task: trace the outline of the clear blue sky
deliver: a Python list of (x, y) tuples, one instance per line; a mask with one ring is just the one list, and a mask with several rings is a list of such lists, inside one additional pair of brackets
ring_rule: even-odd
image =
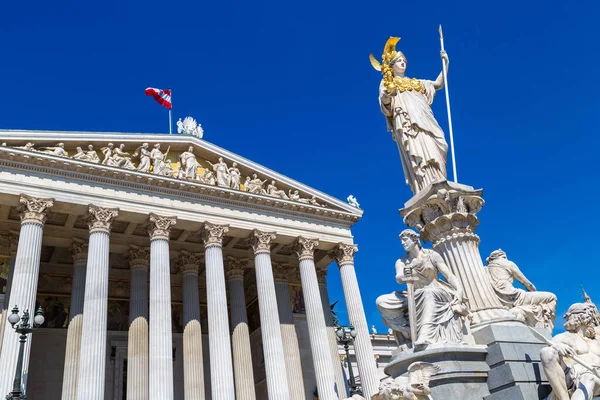
[[(437, 24), (443, 23), (450, 64), (449, 79), (460, 182), (484, 189), (486, 205), (480, 215), (481, 252), (484, 257), (501, 246), (540, 290), (551, 290), (559, 296), (557, 325), (562, 327), (562, 315), (571, 303), (582, 300), (579, 285), (582, 280), (593, 299), (600, 301), (598, 249), (598, 149), (599, 145), (598, 52), (600, 6), (594, 1), (538, 1), (468, 2), (262, 1), (142, 1), (55, 1), (5, 2), (2, 7), (0, 77), (2, 84), (0, 128), (141, 132), (167, 132), (167, 111), (143, 95), (146, 86), (173, 88), (174, 119), (192, 114), (205, 128), (205, 139), (341, 199), (354, 193), (366, 212), (353, 231), (360, 250), (355, 261), (368, 322), (384, 330), (374, 303), (377, 295), (395, 290), (393, 263), (404, 253), (396, 236), (404, 227), (397, 211), (412, 194), (404, 182), (399, 156), (378, 108), (377, 93), (380, 76), (368, 63), (369, 52), (379, 55), (388, 36), (402, 36), (398, 47), (408, 56), (408, 76), (434, 79), (441, 69)], [(331, 300), (343, 299), (337, 268), (332, 264), (329, 283)], [(439, 92), (433, 110), (447, 134), (444, 94)], [(341, 303), (341, 320), (347, 319)]]

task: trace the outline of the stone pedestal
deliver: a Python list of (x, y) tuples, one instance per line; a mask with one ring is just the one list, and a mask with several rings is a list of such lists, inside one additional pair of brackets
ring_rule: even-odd
[[(491, 324), (474, 331), (473, 335), (477, 343), (487, 345), (488, 351), (486, 361), (490, 369), (487, 383), (490, 393), (484, 400), (516, 400), (545, 399), (551, 389), (547, 381), (540, 363), (540, 351), (545, 345), (533, 335), (527, 326), (520, 322), (507, 322), (500, 324)], [(545, 336), (551, 338), (550, 332), (542, 328), (535, 329)]]
[(446, 399), (477, 400), (486, 398), (490, 394), (487, 381), (490, 368), (486, 362), (487, 351), (485, 346), (449, 345), (431, 346), (426, 350), (414, 353), (410, 350), (394, 354), (389, 364), (385, 367), (384, 372), (393, 378), (403, 376), (408, 378), (408, 367), (416, 362), (425, 362), (434, 364), (440, 368), (439, 372), (432, 376), (429, 386), (432, 390), (431, 399)]
[(484, 268), (478, 247), (480, 240), (475, 231), (479, 221), (476, 215), (484, 204), (481, 191), (466, 185), (445, 181), (430, 184), (406, 203), (404, 208), (400, 210), (406, 224), (418, 230), (423, 241), (432, 243), (432, 248), (441, 255), (445, 262), (460, 281), (464, 289), (472, 316), (472, 327), (488, 323), (515, 320), (514, 316), (501, 304), (494, 291), (488, 276)]

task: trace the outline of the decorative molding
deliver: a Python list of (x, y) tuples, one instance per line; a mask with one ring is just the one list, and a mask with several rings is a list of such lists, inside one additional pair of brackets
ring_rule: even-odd
[(146, 271), (150, 270), (149, 269), (150, 257), (150, 247), (142, 247), (134, 245), (130, 245), (128, 250), (127, 257), (129, 263), (130, 269), (142, 269)]
[(276, 237), (275, 233), (271, 232), (264, 232), (254, 229), (252, 233), (249, 238), (249, 244), (252, 248), (255, 254), (266, 253), (270, 253), (271, 249), (271, 245), (273, 241)]
[[(224, 200), (228, 203), (247, 206), (258, 209), (266, 209), (279, 208), (280, 213), (292, 215), (300, 215), (308, 219), (312, 213), (320, 220), (326, 219), (350, 226), (358, 220), (362, 214), (361, 210), (352, 211), (346, 209), (346, 205), (335, 199), (326, 200), (331, 201), (344, 210), (327, 209), (320, 205), (297, 201), (293, 198), (286, 200), (223, 187), (213, 186), (188, 180), (156, 175), (120, 168), (113, 166), (90, 163), (14, 147), (6, 147), (0, 146), (0, 164), (10, 168), (14, 168), (50, 174), (83, 180), (156, 192), (167, 192), (172, 195), (188, 198), (202, 199), (222, 204)], [(278, 177), (288, 186), (297, 186), (302, 190), (310, 193), (311, 189), (282, 176)], [(264, 174), (273, 172), (263, 167), (256, 166)], [(231, 154), (231, 159), (238, 159), (237, 155)], [(143, 138), (152, 140), (149, 135)], [(204, 149), (210, 151), (214, 149)], [(360, 211), (360, 215), (355, 214)]]
[(318, 239), (310, 239), (299, 237), (295, 243), (294, 249), (300, 261), (307, 259), (311, 259), (314, 260), (314, 252), (317, 247), (319, 243)]
[(22, 224), (29, 223), (33, 223), (42, 225), (45, 223), (47, 216), (46, 214), (49, 209), (53, 207), (54, 203), (54, 199), (50, 198), (38, 198), (22, 194), (20, 195), (20, 216)]
[(229, 231), (229, 225), (219, 225), (205, 222), (201, 232), (201, 237), (206, 247), (217, 246), (221, 247), (222, 245), (224, 235)]
[(85, 262), (87, 262), (88, 252), (88, 241), (83, 240), (78, 238), (73, 238), (72, 246), (70, 250), (73, 260), (74, 264)]
[(158, 239), (169, 240), (170, 235), (170, 231), (173, 225), (175, 225), (177, 221), (177, 217), (173, 216), (161, 216), (153, 213), (149, 213), (149, 218), (145, 226), (150, 237), (150, 241)]
[(227, 256), (224, 261), (224, 265), (225, 269), (226, 277), (228, 279), (236, 277), (240, 277), (243, 278), (245, 270), (248, 266), (249, 260), (247, 259), (242, 259), (230, 256)]
[(87, 222), (90, 230), (90, 234), (94, 232), (101, 232), (110, 233), (113, 219), (118, 215), (119, 208), (105, 208), (89, 204), (88, 209)]
[(182, 249), (177, 260), (177, 264), (179, 268), (179, 271), (183, 274), (189, 273), (193, 273), (198, 274), (200, 264), (204, 262), (204, 253), (192, 253)]
[(358, 250), (358, 246), (354, 244), (347, 244), (339, 243), (334, 250), (333, 255), (336, 261), (340, 267), (346, 264), (354, 264), (354, 255)]

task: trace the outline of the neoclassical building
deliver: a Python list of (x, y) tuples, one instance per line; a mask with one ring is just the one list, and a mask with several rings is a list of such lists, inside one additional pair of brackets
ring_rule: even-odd
[(192, 135), (134, 134), (80, 132), (0, 131), (0, 216), (3, 269), (4, 309), (0, 324), (0, 395), (4, 396), (12, 387), (18, 356), (18, 336), (5, 319), (16, 304), (21, 310), (43, 306), (47, 322), (28, 338), (22, 379), (29, 400), (179, 399), (248, 400), (313, 400), (316, 388), (320, 400), (348, 398), (326, 287), (327, 267), (335, 261), (340, 270), (349, 319), (358, 332), (353, 352), (365, 395), (378, 391), (379, 374), (355, 273), (353, 256), (357, 249), (350, 229), (362, 216), (361, 210)]

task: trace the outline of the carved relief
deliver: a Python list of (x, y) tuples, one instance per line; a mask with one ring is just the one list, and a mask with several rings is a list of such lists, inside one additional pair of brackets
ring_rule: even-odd
[(228, 225), (219, 225), (206, 222), (203, 227), (201, 234), (202, 239), (204, 242), (205, 246), (209, 246), (214, 245), (222, 246), (222, 241), (225, 234), (229, 229)]
[(171, 227), (176, 224), (177, 218), (175, 217), (171, 217), (161, 216), (150, 212), (148, 221), (146, 224), (146, 228), (151, 240), (158, 239), (164, 239), (169, 240)]
[(346, 264), (354, 264), (354, 255), (358, 250), (358, 246), (354, 244), (347, 244), (339, 243), (336, 247), (333, 254), (339, 266)]
[(103, 231), (109, 234), (111, 229), (113, 219), (118, 215), (118, 208), (107, 208), (99, 207), (91, 204), (88, 208), (87, 222), (91, 233), (97, 231)]
[(263, 232), (255, 229), (250, 236), (249, 240), (249, 244), (252, 248), (255, 254), (262, 253), (270, 253), (271, 244), (276, 237), (275, 233), (269, 232)]
[(229, 256), (224, 260), (224, 264), (226, 276), (227, 279), (234, 277), (239, 277), (243, 278), (245, 269), (247, 268), (249, 260), (247, 259), (242, 259), (230, 256)]
[(296, 240), (294, 249), (300, 261), (307, 259), (314, 259), (314, 252), (319, 243), (318, 239), (309, 239), (300, 237)]
[(182, 274), (189, 273), (198, 273), (199, 265), (204, 262), (204, 254), (200, 253), (193, 253), (183, 250), (182, 250), (179, 255), (177, 262), (178, 267), (179, 265), (179, 270)]
[(33, 223), (44, 224), (47, 217), (46, 213), (54, 204), (54, 199), (48, 198), (38, 198), (26, 195), (20, 195), (20, 215), (22, 224), (31, 222)]
[[(178, 169), (174, 171), (168, 158), (170, 146), (164, 154), (160, 149), (162, 144), (156, 142), (151, 149), (149, 143), (144, 143), (131, 154), (125, 151), (125, 143), (116, 147), (112, 142), (101, 148), (103, 155), (102, 162), (92, 144), (87, 146), (88, 150), (84, 151), (82, 147), (76, 147), (76, 153), (71, 157), (64, 149), (64, 143), (59, 143), (55, 146), (35, 148), (35, 144), (30, 142), (22, 146), (12, 146), (15, 148), (35, 152), (40, 152), (81, 161), (121, 168), (151, 174), (187, 180), (193, 180), (204, 184), (249, 192), (255, 194), (267, 195), (285, 200), (317, 206), (321, 206), (315, 195), (310, 198), (301, 197), (299, 190), (287, 190), (278, 189), (274, 180), (265, 188), (268, 179), (260, 179), (256, 173), (246, 177), (245, 182), (241, 184), (242, 173), (235, 161), (229, 168), (223, 157), (219, 157), (216, 164), (206, 160), (212, 170), (203, 167), (197, 160), (193, 152), (194, 148), (190, 146), (187, 151), (180, 154), (177, 158)], [(350, 203), (358, 208), (357, 203)], [(136, 166), (132, 160), (138, 162)]]

